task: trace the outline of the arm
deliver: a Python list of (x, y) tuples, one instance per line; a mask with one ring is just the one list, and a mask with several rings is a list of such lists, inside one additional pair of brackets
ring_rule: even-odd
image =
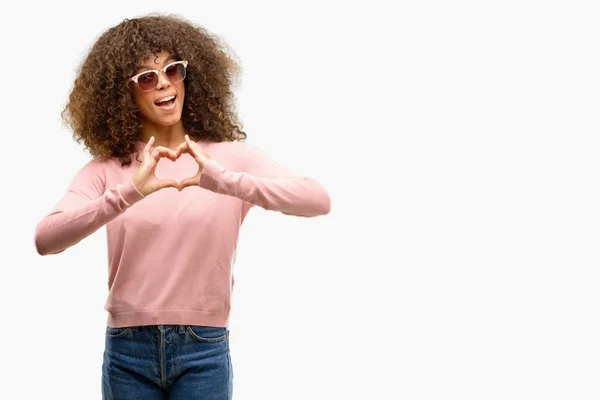
[(63, 251), (67, 248), (76, 244), (124, 212), (131, 206), (145, 197), (158, 190), (170, 187), (178, 188), (179, 184), (172, 179), (159, 180), (154, 174), (156, 166), (159, 160), (164, 157), (175, 160), (177, 157), (174, 151), (159, 145), (151, 151), (155, 139), (152, 136), (143, 151), (141, 164), (133, 175), (128, 181), (113, 188), (106, 190), (106, 182), (102, 162), (98, 160), (91, 161), (82, 168), (76, 176), (67, 193), (51, 213), (38, 224), (35, 234), (35, 244), (39, 255), (55, 254)]
[(243, 172), (236, 172), (225, 169), (212, 159), (207, 160), (204, 165), (200, 182), (200, 186), (219, 193), (236, 197), (249, 203), (270, 210), (278, 211), (290, 215), (309, 217), (328, 214), (330, 210), (330, 197), (324, 188), (316, 181), (307, 177), (300, 176), (279, 165), (258, 149), (245, 143), (238, 143), (240, 154), (244, 162)]
[(57, 254), (76, 244), (122, 213), (133, 204), (144, 197), (138, 192), (130, 180), (124, 184), (105, 190), (105, 181), (101, 163), (94, 159), (84, 166), (75, 177), (65, 195), (50, 214), (41, 220), (35, 231), (35, 245), (38, 253), (42, 255)]

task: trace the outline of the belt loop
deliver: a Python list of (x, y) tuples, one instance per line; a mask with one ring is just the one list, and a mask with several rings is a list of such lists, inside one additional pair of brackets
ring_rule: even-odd
[(179, 333), (181, 334), (185, 333), (185, 325), (179, 325)]

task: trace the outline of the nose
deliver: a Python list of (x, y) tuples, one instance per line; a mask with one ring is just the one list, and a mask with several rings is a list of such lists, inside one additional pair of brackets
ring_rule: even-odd
[(160, 90), (166, 88), (170, 86), (170, 83), (166, 76), (166, 75), (162, 70), (158, 75), (158, 82), (156, 88), (158, 90)]

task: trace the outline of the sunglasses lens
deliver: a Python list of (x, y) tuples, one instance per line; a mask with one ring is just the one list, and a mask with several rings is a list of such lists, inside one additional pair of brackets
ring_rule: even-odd
[[(170, 65), (164, 70), (166, 78), (172, 83), (176, 83), (182, 81), (186, 76), (186, 69), (184, 63), (177, 63), (179, 64)], [(159, 79), (158, 74), (154, 71), (150, 71), (141, 75), (137, 78), (137, 82), (140, 88), (145, 91), (149, 91), (153, 89), (158, 85)]]
[(176, 64), (169, 66), (166, 70), (166, 75), (168, 79), (171, 83), (175, 83), (180, 81), (184, 79), (186, 75), (186, 70), (183, 64)]
[(138, 83), (141, 89), (144, 90), (150, 90), (154, 88), (157, 84), (158, 82), (158, 77), (156, 73), (152, 72), (148, 72), (138, 77)]

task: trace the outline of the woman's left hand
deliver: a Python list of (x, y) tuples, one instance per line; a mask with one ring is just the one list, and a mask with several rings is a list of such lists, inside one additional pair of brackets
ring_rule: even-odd
[(185, 141), (178, 146), (175, 151), (178, 157), (183, 153), (187, 153), (191, 155), (195, 160), (199, 166), (198, 172), (193, 177), (182, 180), (179, 185), (179, 191), (180, 191), (187, 187), (192, 186), (199, 186), (202, 173), (204, 166), (207, 161), (212, 159), (208, 154), (201, 149), (199, 145), (190, 139), (188, 135), (185, 135)]

